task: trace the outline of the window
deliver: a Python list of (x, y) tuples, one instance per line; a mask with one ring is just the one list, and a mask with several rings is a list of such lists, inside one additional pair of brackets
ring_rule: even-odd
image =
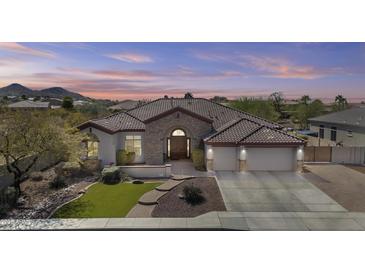
[(335, 127), (331, 127), (331, 141), (336, 141), (337, 135), (337, 128)]
[(185, 136), (185, 132), (184, 131), (180, 129), (177, 129), (173, 131), (171, 135), (174, 136)]
[(96, 141), (88, 141), (86, 142), (87, 148), (87, 158), (90, 159), (97, 159), (98, 157), (98, 142)]
[(125, 150), (128, 152), (134, 152), (136, 157), (140, 157), (142, 153), (141, 136), (139, 135), (127, 135), (125, 139)]
[(319, 136), (322, 140), (324, 137), (324, 126), (322, 125), (320, 125), (319, 132)]

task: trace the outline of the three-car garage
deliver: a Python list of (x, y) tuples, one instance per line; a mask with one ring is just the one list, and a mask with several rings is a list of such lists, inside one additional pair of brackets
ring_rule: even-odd
[(295, 170), (297, 162), (297, 147), (244, 147), (246, 148), (229, 146), (222, 147), (216, 146), (212, 146), (210, 155), (213, 161), (213, 170), (218, 171), (240, 171), (240, 160), (245, 160), (245, 170), (250, 171), (288, 171)]

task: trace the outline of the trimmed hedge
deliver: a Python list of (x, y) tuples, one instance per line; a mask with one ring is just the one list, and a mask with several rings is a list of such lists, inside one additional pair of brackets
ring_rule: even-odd
[(115, 166), (111, 166), (113, 167), (108, 167), (103, 169), (102, 172), (101, 176), (101, 180), (103, 183), (110, 184), (119, 183), (121, 179), (121, 173), (119, 168)]
[(194, 166), (197, 170), (205, 170), (204, 154), (204, 150), (195, 148), (197, 149), (195, 149), (192, 150), (192, 159)]
[(113, 167), (108, 167), (103, 169), (101, 175), (101, 181), (106, 184), (115, 184), (121, 182), (122, 182), (128, 179), (128, 175), (120, 170), (120, 168), (116, 166), (111, 166)]

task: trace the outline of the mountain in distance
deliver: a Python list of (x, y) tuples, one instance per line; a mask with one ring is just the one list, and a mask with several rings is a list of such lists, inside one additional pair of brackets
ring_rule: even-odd
[(61, 99), (66, 96), (69, 96), (77, 100), (87, 100), (90, 98), (85, 97), (80, 94), (73, 92), (67, 90), (61, 87), (53, 87), (45, 89), (39, 90), (33, 90), (26, 87), (22, 85), (17, 83), (14, 83), (2, 88), (0, 88), (0, 96), (20, 96), (24, 95), (28, 97), (32, 97), (39, 96), (45, 97), (48, 96), (52, 98), (59, 98)]

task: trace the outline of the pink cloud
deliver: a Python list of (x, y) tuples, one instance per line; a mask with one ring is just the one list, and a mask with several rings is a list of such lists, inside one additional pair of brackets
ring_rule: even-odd
[(281, 58), (262, 56), (247, 55), (239, 53), (226, 54), (222, 54), (214, 52), (194, 52), (193, 54), (196, 58), (207, 61), (231, 63), (233, 65), (237, 65), (244, 68), (253, 68), (258, 71), (257, 74), (253, 73), (250, 73), (251, 76), (256, 76), (278, 78), (288, 79), (292, 78), (301, 79), (307, 79), (307, 80), (320, 78), (342, 72), (344, 71), (339, 68), (331, 68), (323, 69), (308, 65), (297, 65), (285, 58)]
[(282, 78), (290, 78), (311, 79), (315, 79), (323, 77), (329, 75), (331, 72), (331, 70), (325, 71), (327, 70), (318, 69), (311, 66), (303, 65), (305, 66), (295, 65), (285, 59), (278, 58), (264, 57), (260, 57), (249, 55), (243, 57), (243, 59), (247, 61), (248, 65), (253, 67), (260, 71), (268, 73), (267, 77)]
[(129, 71), (113, 70), (98, 70), (96, 71), (92, 71), (91, 73), (95, 75), (104, 77), (128, 80), (150, 80), (155, 79), (159, 75), (155, 73), (150, 71), (136, 70)]
[(40, 57), (52, 58), (55, 57), (54, 53), (48, 51), (40, 50), (28, 47), (25, 46), (18, 43), (12, 42), (0, 42), (0, 49), (7, 51), (28, 55)]
[(154, 61), (150, 56), (141, 54), (133, 53), (121, 52), (123, 53), (118, 53), (106, 54), (105, 56), (121, 61), (131, 63), (150, 63)]

